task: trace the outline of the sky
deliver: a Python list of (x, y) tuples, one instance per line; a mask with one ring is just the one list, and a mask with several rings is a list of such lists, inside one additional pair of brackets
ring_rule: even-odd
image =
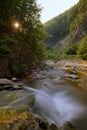
[(70, 8), (76, 4), (79, 0), (37, 0), (37, 3), (41, 5), (41, 7), (43, 7), (41, 14), (41, 19), (42, 23), (44, 23), (48, 21), (56, 16), (57, 16)]

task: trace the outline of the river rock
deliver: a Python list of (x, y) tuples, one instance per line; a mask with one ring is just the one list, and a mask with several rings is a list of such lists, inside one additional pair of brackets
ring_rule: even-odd
[(74, 74), (65, 74), (64, 76), (67, 78), (73, 79), (77, 80), (78, 78), (78, 76)]
[(48, 77), (48, 76), (47, 72), (43, 71), (40, 71), (36, 76), (37, 79), (44, 79)]
[(17, 84), (13, 84), (13, 88), (10, 90), (15, 90), (13, 89), (18, 90), (23, 88), (23, 87)]
[(13, 88), (10, 90), (16, 90), (23, 89), (25, 85), (23, 83), (19, 82), (15, 83), (13, 83)]
[(71, 74), (75, 74), (76, 76), (77, 73), (75, 67), (73, 67), (70, 73)]
[(4, 90), (4, 89), (8, 90), (12, 88), (13, 86), (13, 82), (10, 80), (1, 78), (0, 81), (0, 90)]
[(36, 120), (40, 128), (46, 130), (48, 127), (48, 122), (39, 118), (34, 119)]
[(14, 83), (10, 80), (1, 78), (0, 81), (0, 85), (12, 85)]
[(70, 122), (66, 122), (61, 129), (62, 130), (77, 130), (75, 126)]
[(0, 81), (0, 90), (16, 90), (23, 89), (24, 88), (24, 84), (19, 82), (17, 83), (16, 83), (11, 80), (1, 78)]
[(33, 94), (29, 94), (29, 95), (21, 97), (20, 98), (13, 101), (6, 107), (12, 109), (14, 109), (12, 108), (19, 110), (26, 109), (24, 110), (28, 109), (28, 110), (33, 107), (33, 106), (35, 102), (35, 95)]
[(14, 82), (17, 82), (19, 80), (15, 77), (14, 76), (11, 80)]

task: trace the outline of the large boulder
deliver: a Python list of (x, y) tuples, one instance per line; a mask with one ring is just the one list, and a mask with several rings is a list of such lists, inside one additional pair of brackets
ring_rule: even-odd
[(7, 90), (13, 87), (13, 82), (11, 80), (0, 78), (0, 90), (7, 89)]
[(0, 90), (14, 90), (23, 89), (24, 88), (24, 84), (17, 82), (19, 83), (16, 83), (11, 80), (6, 79), (2, 78), (0, 78)]

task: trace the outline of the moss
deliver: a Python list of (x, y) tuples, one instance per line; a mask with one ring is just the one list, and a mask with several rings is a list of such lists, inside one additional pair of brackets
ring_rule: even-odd
[(26, 111), (21, 113), (21, 112), (18, 111), (13, 109), (14, 110), (2, 109), (0, 111), (0, 124), (6, 124), (14, 122), (14, 121), (20, 119), (18, 118), (28, 120), (33, 119), (31, 114), (30, 113)]
[(23, 118), (21, 119), (29, 119), (27, 120), (33, 119), (31, 114), (28, 114), (30, 113), (26, 111), (20, 114), (22, 115), (19, 115)]
[(1, 110), (0, 108), (0, 130), (26, 130), (28, 126), (31, 127), (35, 127), (36, 128), (37, 127), (37, 123), (35, 122), (34, 118), (28, 111), (20, 112), (18, 110), (12, 109), (10, 110), (2, 108)]
[(10, 118), (9, 111), (6, 109), (1, 109), (0, 112), (0, 119), (3, 120), (6, 118)]
[[(0, 106), (3, 106), (7, 105), (18, 98), (19, 98), (19, 95), (16, 94), (9, 91), (4, 90), (0, 92), (1, 94), (0, 102)], [(2, 101), (2, 99), (3, 99), (3, 100)]]
[[(10, 130), (8, 125), (0, 125), (0, 130)], [(17, 130), (16, 128), (15, 130)]]
[(21, 120), (20, 127), (19, 125), (19, 130), (26, 130), (26, 129), (28, 126), (28, 121), (26, 120)]
[(30, 96), (30, 107), (32, 107), (34, 105), (35, 101), (35, 96), (36, 95), (32, 94)]
[(17, 95), (13, 94), (14, 93), (9, 93), (7, 96), (8, 100), (7, 98), (8, 102), (12, 102), (14, 100), (18, 98)]
[(28, 111), (29, 109), (29, 107), (24, 105), (21, 105), (14, 108), (20, 112)]

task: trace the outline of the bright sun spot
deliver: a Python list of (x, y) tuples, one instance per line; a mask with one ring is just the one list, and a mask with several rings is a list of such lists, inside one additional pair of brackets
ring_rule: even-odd
[(15, 22), (14, 25), (15, 28), (19, 28), (19, 23), (17, 22)]

